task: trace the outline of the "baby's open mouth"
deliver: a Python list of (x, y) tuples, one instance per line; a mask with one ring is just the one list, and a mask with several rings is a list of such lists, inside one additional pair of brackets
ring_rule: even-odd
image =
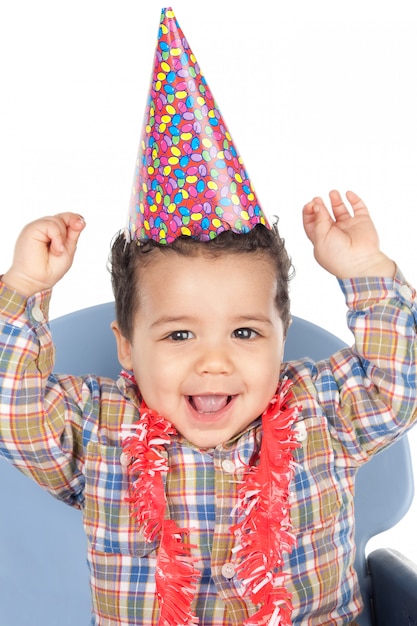
[(229, 395), (196, 395), (194, 396), (189, 396), (189, 401), (191, 405), (197, 412), (202, 413), (208, 414), (215, 413), (219, 411), (229, 404), (233, 397)]

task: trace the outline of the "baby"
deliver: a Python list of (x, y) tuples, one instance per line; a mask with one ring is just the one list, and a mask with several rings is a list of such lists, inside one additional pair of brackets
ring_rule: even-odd
[(282, 361), (290, 317), (288, 288), (292, 265), (277, 227), (268, 224), (233, 141), (192, 52), (170, 8), (162, 12), (152, 78), (134, 180), (128, 227), (114, 241), (110, 258), (117, 317), (112, 325), (123, 370), (117, 382), (97, 375), (67, 376), (54, 374), (54, 344), (47, 325), (50, 291), (69, 269), (85, 222), (77, 215), (68, 212), (29, 223), (17, 240), (13, 263), (0, 282), (0, 452), (54, 496), (81, 510), (88, 542), (93, 626), (173, 626), (197, 624), (208, 626), (353, 625), (362, 607), (354, 566), (354, 485), (357, 468), (408, 430), (416, 420), (416, 295), (391, 259), (381, 252), (375, 227), (362, 200), (354, 192), (347, 192), (348, 207), (337, 190), (330, 193), (330, 211), (321, 198), (314, 198), (303, 209), (304, 227), (319, 264), (338, 279), (348, 307), (348, 324), (356, 343), (315, 364), (309, 357), (290, 364)]
[[(182, 235), (171, 244), (127, 242), (124, 233), (113, 242), (111, 267), (117, 317), (113, 325), (120, 362), (127, 373), (116, 382), (91, 376), (67, 377), (53, 375), (52, 341), (45, 323), (35, 323), (30, 312), (39, 304), (47, 318), (49, 291), (70, 267), (85, 222), (75, 214), (63, 214), (29, 223), (18, 239), (12, 266), (3, 277), (0, 294), (2, 305), (2, 384), (1, 445), (25, 472), (63, 501), (82, 509), (87, 537), (95, 624), (155, 624), (160, 609), (169, 624), (193, 623), (196, 615), (202, 624), (258, 624), (262, 616), (280, 615), (290, 623), (352, 624), (361, 607), (353, 564), (353, 491), (355, 470), (371, 456), (406, 431), (416, 419), (416, 358), (414, 290), (406, 302), (399, 289), (405, 282), (394, 263), (379, 250), (377, 234), (364, 203), (350, 191), (351, 214), (336, 191), (330, 193), (332, 216), (319, 197), (306, 205), (303, 212), (304, 226), (320, 265), (339, 278), (349, 309), (349, 325), (355, 336), (355, 345), (316, 365), (307, 359), (296, 363), (282, 363), (285, 338), (290, 321), (288, 287), (291, 264), (277, 229), (258, 225), (245, 235), (225, 231), (209, 242)], [(270, 536), (275, 561), (272, 570), (263, 572), (274, 584), (261, 583), (248, 564), (254, 559), (250, 528), (241, 523), (250, 519), (251, 467), (265, 477), (265, 465), (279, 457), (281, 466), (269, 468), (267, 508), (283, 511), (278, 530)], [(278, 436), (270, 424), (290, 411), (292, 417), (280, 424), (285, 437)], [(308, 435), (300, 446), (294, 435), (302, 423)], [(246, 579), (249, 571), (261, 586), (259, 591)], [(264, 519), (272, 528), (276, 519), (267, 514)], [(287, 498), (289, 489), (295, 494), (291, 508)], [(175, 551), (165, 548), (174, 537)], [(241, 544), (252, 556), (246, 560)]]

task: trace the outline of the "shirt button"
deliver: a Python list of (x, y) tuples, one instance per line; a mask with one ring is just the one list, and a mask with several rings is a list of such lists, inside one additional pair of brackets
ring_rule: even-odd
[(32, 309), (32, 316), (34, 320), (38, 322), (42, 322), (45, 321), (44, 315), (39, 305), (34, 305)]
[(235, 472), (235, 465), (232, 460), (226, 459), (222, 461), (222, 467), (225, 472), (231, 474)]
[(235, 568), (233, 564), (229, 562), (224, 564), (221, 569), (222, 574), (224, 578), (229, 579), (233, 578), (235, 574)]
[(304, 422), (302, 421), (301, 421), (296, 424), (295, 433), (295, 437), (297, 441), (301, 443), (307, 439), (307, 430)]
[(120, 456), (120, 464), (124, 467), (130, 466), (129, 465), (131, 461), (131, 456), (128, 454), (124, 452), (122, 452)]
[(399, 288), (399, 292), (404, 299), (410, 301), (413, 299), (413, 291), (411, 287), (407, 284), (405, 283)]

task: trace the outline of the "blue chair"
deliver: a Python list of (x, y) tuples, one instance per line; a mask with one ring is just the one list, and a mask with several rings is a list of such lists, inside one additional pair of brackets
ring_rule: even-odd
[[(90, 600), (85, 540), (80, 513), (57, 501), (1, 459), (0, 464), (1, 483), (4, 488), (2, 497), (3, 513), (0, 517), (0, 626), (87, 626), (90, 621)], [(356, 566), (365, 603), (365, 609), (359, 620), (360, 626), (409, 626), (417, 623), (417, 568), (398, 553), (387, 549), (376, 550), (366, 558), (365, 547), (371, 537), (391, 527), (401, 519), (408, 509), (413, 496), (412, 472), (408, 442), (406, 437), (379, 454), (359, 471), (355, 498), (356, 512)], [(105, 303), (69, 314), (50, 322), (56, 346), (56, 372), (79, 374), (92, 372), (115, 378), (119, 372), (114, 339), (109, 327), (115, 316), (113, 303)], [(308, 355), (317, 360), (326, 357), (345, 345), (338, 338), (319, 327), (299, 318), (295, 318), (286, 343), (285, 359), (295, 359)]]

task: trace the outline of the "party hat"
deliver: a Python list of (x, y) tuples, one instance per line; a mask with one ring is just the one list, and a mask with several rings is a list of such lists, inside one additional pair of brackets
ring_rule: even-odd
[(162, 11), (152, 75), (134, 178), (132, 195), (129, 210), (128, 230), (131, 238), (141, 240), (152, 239), (161, 243), (169, 243), (182, 234), (204, 240), (212, 239), (224, 230), (246, 233), (259, 223), (268, 225), (242, 161), (197, 61), (170, 7)]

